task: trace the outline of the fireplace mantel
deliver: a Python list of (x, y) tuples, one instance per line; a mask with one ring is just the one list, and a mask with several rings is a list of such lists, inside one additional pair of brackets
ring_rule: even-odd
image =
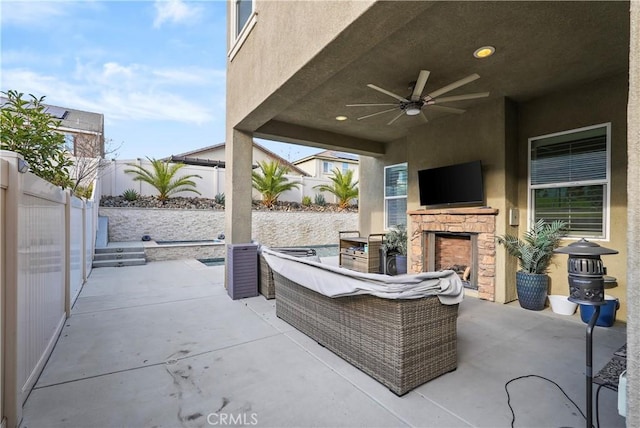
[(449, 208), (431, 209), (427, 209), (408, 211), (408, 215), (436, 215), (440, 214), (455, 215), (497, 215), (499, 212), (499, 210), (494, 208), (488, 207), (479, 207), (475, 208)]

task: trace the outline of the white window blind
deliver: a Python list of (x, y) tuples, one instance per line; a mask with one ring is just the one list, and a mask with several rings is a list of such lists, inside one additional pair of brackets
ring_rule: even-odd
[(608, 147), (609, 143), (608, 126), (599, 126), (530, 140), (530, 187), (532, 203), (532, 221), (543, 219), (548, 222), (555, 220), (564, 220), (568, 225), (570, 237), (605, 238), (607, 229), (607, 206), (609, 187)]

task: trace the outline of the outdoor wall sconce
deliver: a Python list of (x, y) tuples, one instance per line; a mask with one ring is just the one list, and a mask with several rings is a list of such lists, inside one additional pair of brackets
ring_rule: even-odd
[(28, 162), (23, 159), (18, 158), (18, 170), (20, 173), (24, 173), (28, 172), (30, 167)]
[(601, 306), (606, 304), (604, 296), (604, 279), (605, 271), (600, 255), (617, 254), (617, 250), (609, 249), (583, 239), (564, 247), (557, 248), (554, 252), (569, 255), (568, 264), (569, 300), (576, 303), (594, 306), (594, 311), (587, 326), (586, 337), (586, 396), (587, 412), (586, 428), (592, 428), (593, 412), (592, 387), (592, 333), (600, 314)]

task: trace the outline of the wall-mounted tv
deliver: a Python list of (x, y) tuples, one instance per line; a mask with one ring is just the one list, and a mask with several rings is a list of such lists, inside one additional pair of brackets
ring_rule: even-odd
[(418, 180), (420, 199), (421, 206), (430, 206), (467, 205), (471, 206), (484, 205), (484, 194), (482, 168), (480, 160), (471, 162), (457, 164), (422, 170), (418, 171)]

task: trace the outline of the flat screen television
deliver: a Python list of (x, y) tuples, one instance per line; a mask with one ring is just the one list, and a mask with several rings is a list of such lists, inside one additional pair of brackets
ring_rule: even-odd
[(484, 205), (484, 194), (482, 170), (480, 161), (469, 162), (422, 170), (418, 171), (418, 181), (421, 206), (449, 206), (454, 205), (458, 206), (465, 205), (473, 206)]

